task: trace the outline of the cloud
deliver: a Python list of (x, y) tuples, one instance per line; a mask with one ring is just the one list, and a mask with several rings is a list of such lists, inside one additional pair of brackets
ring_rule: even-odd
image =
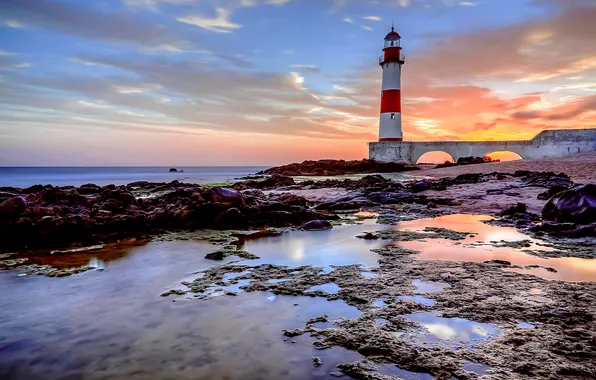
[(179, 38), (163, 27), (149, 23), (124, 12), (102, 12), (69, 3), (44, 0), (2, 0), (0, 6), (5, 16), (10, 19), (14, 18), (31, 28), (43, 28), (71, 35), (111, 42), (148, 46), (171, 43), (179, 40)]
[(216, 8), (216, 18), (211, 18), (198, 15), (193, 15), (177, 18), (178, 21), (185, 23), (194, 25), (207, 30), (222, 33), (230, 33), (242, 27), (242, 25), (231, 22), (230, 18), (230, 13), (227, 9), (221, 8)]
[(470, 6), (470, 7), (478, 5), (478, 3), (477, 2), (473, 2), (463, 1), (464, 2), (459, 2), (459, 5), (464, 6)]
[(350, 17), (345, 17), (343, 20), (343, 21), (348, 23), (352, 23), (354, 22), (352, 18)]
[(382, 18), (377, 16), (366, 16), (362, 18), (365, 20), (380, 22), (382, 19)]
[(314, 73), (312, 74), (317, 74), (321, 73), (321, 71), (318, 67), (314, 65), (304, 64), (292, 64), (290, 67), (298, 71), (307, 72)]
[(365, 26), (361, 26), (362, 28), (363, 29), (367, 31), (373, 31), (373, 28), (369, 26), (363, 25)]
[(143, 8), (154, 12), (158, 11), (160, 6), (164, 4), (191, 4), (196, 0), (121, 0), (125, 5), (131, 8)]

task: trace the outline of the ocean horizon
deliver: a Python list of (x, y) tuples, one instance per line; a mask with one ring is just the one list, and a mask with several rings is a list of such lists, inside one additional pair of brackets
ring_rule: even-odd
[[(88, 183), (92, 183), (102, 186), (110, 184), (121, 185), (138, 181), (161, 182), (169, 182), (176, 180), (183, 182), (203, 184), (228, 182), (257, 172), (272, 166), (6, 166), (0, 168), (0, 186), (27, 187), (38, 184), (44, 185), (49, 184), (57, 186), (78, 186)], [(179, 172), (169, 172), (169, 168), (176, 168)]]

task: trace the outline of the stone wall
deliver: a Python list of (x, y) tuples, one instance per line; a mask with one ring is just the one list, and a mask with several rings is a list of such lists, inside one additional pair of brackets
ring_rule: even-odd
[(560, 130), (544, 130), (530, 140), (490, 141), (475, 142), (461, 141), (398, 142), (379, 142), (369, 143), (369, 158), (386, 162), (398, 162), (415, 163), (423, 154), (434, 151), (441, 151), (450, 154), (456, 160), (461, 157), (475, 156), (482, 157), (497, 151), (511, 151), (519, 154), (522, 158), (529, 159), (566, 156), (596, 150), (596, 128), (588, 129)]

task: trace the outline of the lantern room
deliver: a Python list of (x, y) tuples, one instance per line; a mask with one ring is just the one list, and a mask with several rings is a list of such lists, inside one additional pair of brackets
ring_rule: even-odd
[(394, 31), (394, 27), (392, 27), (390, 32), (386, 35), (385, 39), (384, 48), (391, 48), (396, 47), (400, 48), (400, 41), (401, 37), (398, 33)]

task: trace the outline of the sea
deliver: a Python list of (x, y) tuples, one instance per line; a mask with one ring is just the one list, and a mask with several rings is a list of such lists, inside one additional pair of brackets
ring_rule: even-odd
[(187, 166), (175, 167), (179, 172), (170, 172), (170, 167), (156, 166), (140, 167), (110, 166), (106, 167), (0, 167), (0, 186), (8, 186), (25, 188), (37, 184), (50, 184), (56, 186), (78, 186), (89, 183), (96, 184), (102, 186), (110, 184), (121, 185), (137, 181), (162, 182), (169, 182), (176, 180), (187, 183), (209, 184), (230, 182), (242, 177), (256, 173), (269, 167), (266, 166)]

